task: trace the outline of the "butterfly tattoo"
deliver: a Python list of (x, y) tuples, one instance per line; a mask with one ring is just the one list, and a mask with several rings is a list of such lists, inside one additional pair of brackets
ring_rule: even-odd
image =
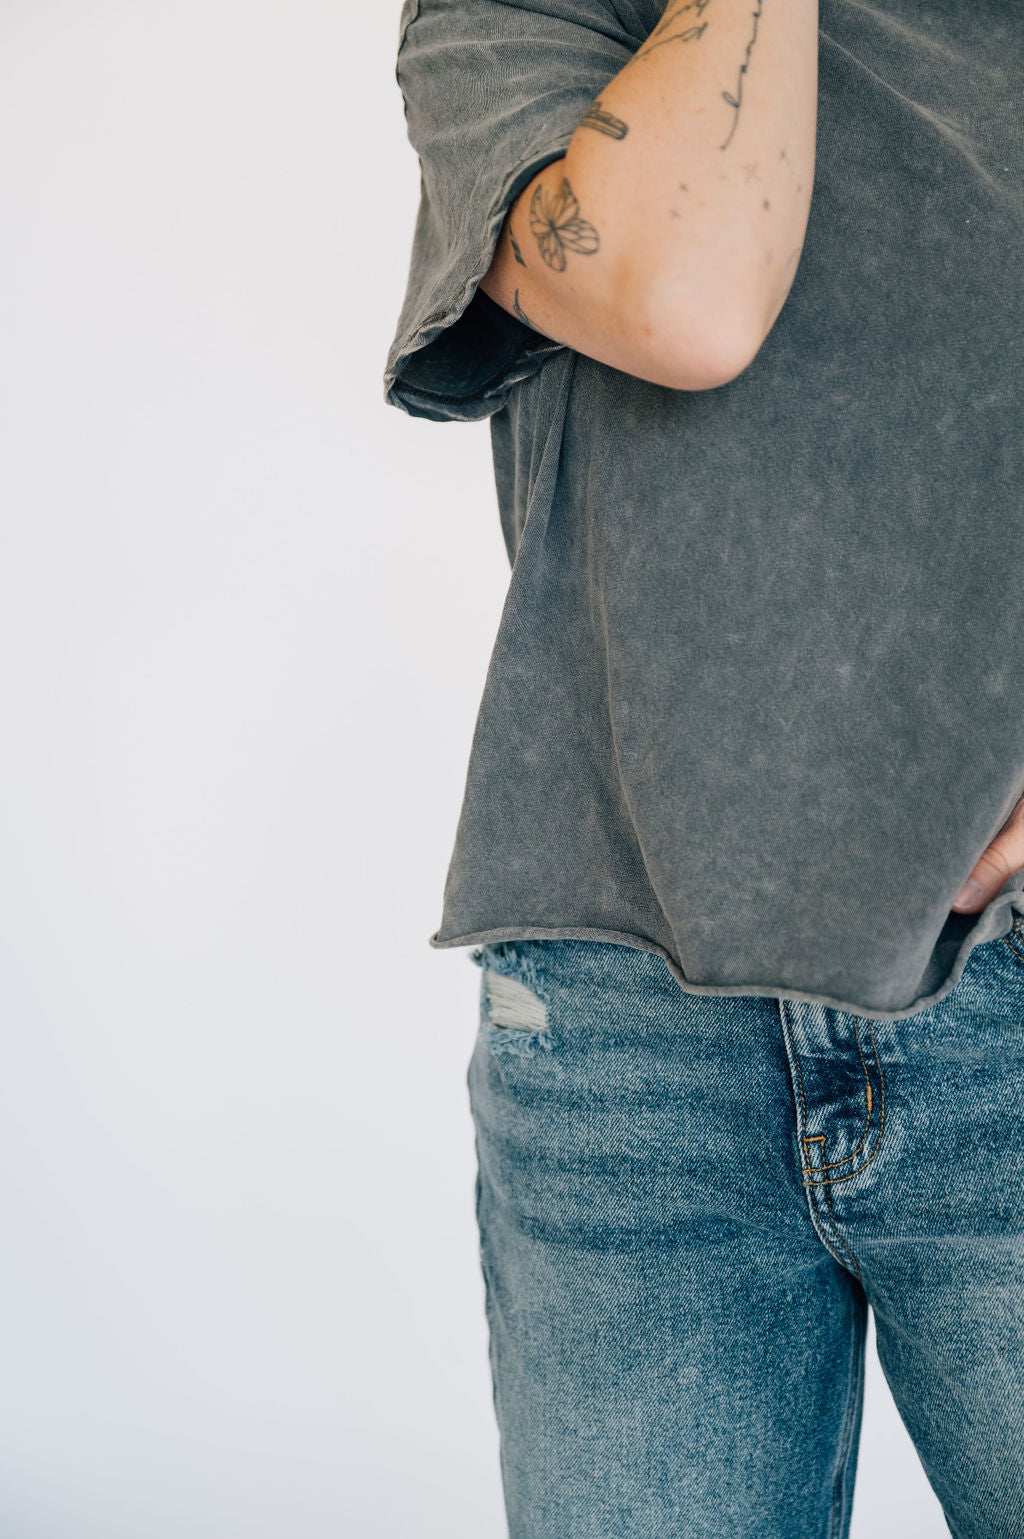
[(546, 194), (542, 184), (537, 186), (530, 201), (529, 214), (530, 227), (538, 243), (542, 257), (549, 266), (558, 271), (564, 271), (566, 266), (566, 251), (571, 250), (583, 254), (592, 254), (598, 250), (599, 238), (597, 229), (579, 215), (578, 203), (567, 178), (563, 177), (559, 191), (553, 195)]

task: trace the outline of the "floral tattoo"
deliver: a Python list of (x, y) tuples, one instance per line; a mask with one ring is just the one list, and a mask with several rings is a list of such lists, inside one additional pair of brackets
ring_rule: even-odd
[(529, 222), (544, 261), (555, 270), (564, 272), (566, 265), (566, 251), (570, 250), (583, 254), (592, 254), (599, 249), (598, 229), (579, 215), (578, 203), (567, 178), (562, 177), (559, 191), (551, 197), (547, 195), (542, 185), (538, 185), (532, 196), (529, 211)]

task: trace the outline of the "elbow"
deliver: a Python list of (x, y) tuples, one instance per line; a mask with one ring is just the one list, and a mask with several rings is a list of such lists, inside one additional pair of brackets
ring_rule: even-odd
[(654, 282), (643, 284), (634, 307), (634, 323), (643, 348), (646, 364), (645, 376), (653, 383), (679, 390), (706, 390), (718, 388), (733, 381), (750, 366), (763, 344), (765, 333), (756, 305), (731, 298), (730, 302), (700, 306), (680, 300), (679, 284)]

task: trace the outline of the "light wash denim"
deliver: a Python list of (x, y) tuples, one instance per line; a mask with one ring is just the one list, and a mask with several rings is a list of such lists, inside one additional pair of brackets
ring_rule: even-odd
[(1024, 1534), (1024, 918), (1018, 913), (1008, 934), (973, 948), (957, 986), (938, 1003), (906, 1018), (880, 1021), (788, 998), (699, 996), (680, 989), (663, 959), (645, 949), (581, 939), (513, 940), (484, 945), (470, 954), (482, 970), (480, 1026), (466, 1075), (478, 1153), (476, 1200), (509, 1539), (836, 1539), (848, 1533), (861, 1422), (866, 1306), (873, 1308), (881, 1366), (955, 1539), (1020, 1539)]

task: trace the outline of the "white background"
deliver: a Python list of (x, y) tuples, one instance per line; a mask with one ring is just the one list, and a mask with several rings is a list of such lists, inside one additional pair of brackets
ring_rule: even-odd
[[(504, 1532), (473, 1207), (474, 1154), (464, 1075), (476, 1026), (478, 974), (465, 949), (431, 950), (476, 711), (509, 575), (494, 497), (487, 424), (429, 424), (383, 406), (381, 377), (404, 289), (419, 176), (393, 74), (399, 2), (4, 0), (0, 7), (0, 1096), (0, 1536), (4, 1539), (442, 1539), (500, 1539)], [(947, 1529), (881, 1377), (872, 1348), (854, 1521), (855, 1539), (942, 1539)]]

